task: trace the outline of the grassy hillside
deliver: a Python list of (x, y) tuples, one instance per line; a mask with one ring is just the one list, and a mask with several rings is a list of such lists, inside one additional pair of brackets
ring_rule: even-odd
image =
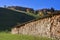
[(24, 12), (20, 12), (8, 9), (4, 8), (0, 8), (0, 31), (10, 30), (11, 27), (18, 24), (19, 22), (20, 24), (31, 20), (36, 19), (36, 16), (34, 14), (32, 15), (28, 13)]
[(1, 34), (0, 32), (0, 40), (52, 40), (52, 39), (44, 37), (37, 37), (33, 36), (29, 35), (31, 36), (27, 35), (15, 35), (7, 33), (2, 32)]

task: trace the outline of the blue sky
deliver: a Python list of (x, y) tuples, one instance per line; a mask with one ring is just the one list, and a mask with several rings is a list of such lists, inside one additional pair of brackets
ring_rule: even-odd
[(60, 10), (60, 0), (0, 0), (0, 6), (4, 6), (5, 5), (10, 6), (14, 5), (12, 6), (20, 6), (27, 7), (35, 9), (39, 9), (46, 8), (51, 8), (52, 7), (56, 9)]

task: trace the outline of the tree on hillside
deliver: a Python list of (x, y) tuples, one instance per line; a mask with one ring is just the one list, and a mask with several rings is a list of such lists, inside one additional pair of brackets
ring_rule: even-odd
[(52, 6), (51, 8), (51, 12), (54, 12), (54, 8)]
[(4, 5), (4, 8), (6, 8), (6, 5)]

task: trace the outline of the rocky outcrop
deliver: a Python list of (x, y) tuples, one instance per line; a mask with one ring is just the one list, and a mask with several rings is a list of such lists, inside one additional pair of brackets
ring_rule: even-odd
[(43, 36), (48, 37), (59, 38), (60, 36), (60, 15), (54, 15), (54, 16), (47, 18), (42, 19), (28, 23), (18, 27), (17, 26), (13, 28), (12, 29), (11, 33), (14, 34), (25, 34), (32, 35)]

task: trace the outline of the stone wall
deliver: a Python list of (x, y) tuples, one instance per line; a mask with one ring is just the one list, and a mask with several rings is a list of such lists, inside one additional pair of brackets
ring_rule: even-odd
[(57, 15), (47, 18), (42, 19), (28, 23), (24, 25), (18, 27), (20, 28), (17, 28), (17, 26), (13, 28), (12, 29), (11, 33), (12, 31), (12, 34), (24, 34), (33, 35), (37, 36), (35, 35), (40, 36), (50, 37), (59, 38), (60, 36), (60, 15)]

